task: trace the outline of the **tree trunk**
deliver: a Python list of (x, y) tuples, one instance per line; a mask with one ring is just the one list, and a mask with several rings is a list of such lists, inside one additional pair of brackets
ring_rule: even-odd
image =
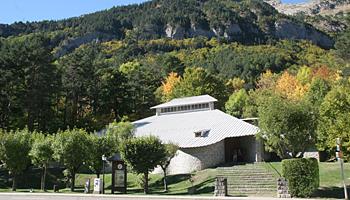
[(17, 175), (15, 174), (13, 175), (12, 186), (12, 191), (16, 191), (17, 187)]
[(41, 181), (41, 189), (42, 191), (46, 191), (45, 184), (46, 186), (46, 178), (47, 170), (47, 166), (44, 166), (43, 169)]
[(166, 168), (164, 168), (162, 167), (164, 175), (163, 173), (164, 177), (163, 178), (164, 186), (164, 191), (167, 192), (168, 191), (167, 178)]
[(71, 183), (71, 192), (74, 192), (75, 188), (75, 172), (76, 171), (72, 172)]
[(145, 172), (144, 175), (144, 193), (147, 194), (148, 194), (149, 190), (148, 192), (148, 172)]
[(96, 173), (98, 179), (99, 177), (100, 179), (100, 173)]

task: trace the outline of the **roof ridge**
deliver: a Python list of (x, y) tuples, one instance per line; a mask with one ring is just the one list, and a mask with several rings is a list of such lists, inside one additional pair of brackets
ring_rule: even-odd
[(175, 98), (167, 102), (151, 107), (151, 109), (162, 108), (167, 107), (171, 107), (184, 105), (188, 105), (204, 103), (216, 102), (219, 101), (215, 98), (207, 94), (203, 95), (186, 97), (176, 98)]

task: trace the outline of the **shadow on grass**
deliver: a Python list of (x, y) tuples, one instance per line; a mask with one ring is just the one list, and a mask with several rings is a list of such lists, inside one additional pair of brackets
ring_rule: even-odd
[[(342, 187), (321, 187), (323, 188), (319, 188), (312, 197), (327, 198), (331, 198), (344, 199), (344, 188)], [(347, 187), (347, 190), (350, 190), (350, 187)]]
[[(174, 190), (174, 188), (169, 189), (169, 191), (165, 193), (163, 186), (163, 178), (162, 178), (149, 185), (149, 190), (150, 194), (163, 195), (189, 195), (188, 190), (191, 186), (185, 186), (183, 187), (179, 186), (179, 188)], [(215, 179), (216, 178), (212, 178), (207, 180), (193, 186), (197, 189), (193, 195), (204, 194), (213, 194), (214, 192), (214, 186), (210, 184), (213, 183)], [(171, 175), (167, 177), (167, 182), (169, 186), (175, 184), (181, 184), (181, 182), (185, 182), (189, 180), (191, 176), (190, 174), (179, 174), (175, 175)], [(128, 194), (138, 194), (143, 193), (143, 189), (139, 188), (129, 188), (128, 190)]]
[(209, 179), (194, 186), (194, 187), (198, 189), (196, 190), (195, 194), (211, 193), (214, 193), (214, 185), (211, 186), (210, 183), (213, 183), (215, 180), (215, 178), (210, 178), (212, 179)]
[[(178, 174), (176, 175), (171, 175), (167, 176), (167, 181), (168, 185), (177, 184), (177, 183), (185, 181), (190, 179), (191, 175), (189, 174)], [(163, 187), (163, 178), (162, 178), (151, 184), (150, 183), (150, 187)]]
[[(34, 189), (40, 189), (40, 185), (41, 177), (42, 170), (35, 168), (30, 167), (26, 170), (20, 175), (18, 177), (17, 188), (20, 189), (28, 189), (28, 192), (31, 188)], [(64, 170), (60, 168), (49, 168), (47, 172), (46, 183), (46, 188), (48, 189), (52, 189), (54, 184), (59, 186), (59, 188), (63, 188), (66, 186), (63, 182), (64, 177), (62, 171)], [(10, 188), (12, 185), (12, 178), (6, 170), (0, 170), (0, 188)]]

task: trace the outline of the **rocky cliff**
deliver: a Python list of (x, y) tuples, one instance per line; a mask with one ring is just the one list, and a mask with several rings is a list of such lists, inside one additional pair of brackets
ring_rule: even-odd
[(303, 13), (309, 15), (314, 15), (319, 14), (324, 15), (335, 14), (341, 12), (349, 12), (350, 10), (350, 0), (311, 0), (304, 3), (294, 4), (285, 4), (283, 3), (279, 0), (266, 0), (264, 1), (275, 7), (279, 12), (290, 15), (294, 15), (298, 13)]

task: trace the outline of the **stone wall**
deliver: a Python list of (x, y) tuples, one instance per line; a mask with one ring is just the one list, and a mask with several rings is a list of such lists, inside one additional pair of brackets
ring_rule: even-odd
[[(202, 170), (210, 167), (214, 167), (225, 162), (225, 157), (224, 141), (220, 142), (216, 143), (208, 146), (195, 148), (183, 148), (178, 151), (176, 156), (172, 159), (170, 164), (168, 168), (168, 174), (179, 174), (190, 173), (196, 171)], [(156, 169), (156, 174), (158, 171)]]

